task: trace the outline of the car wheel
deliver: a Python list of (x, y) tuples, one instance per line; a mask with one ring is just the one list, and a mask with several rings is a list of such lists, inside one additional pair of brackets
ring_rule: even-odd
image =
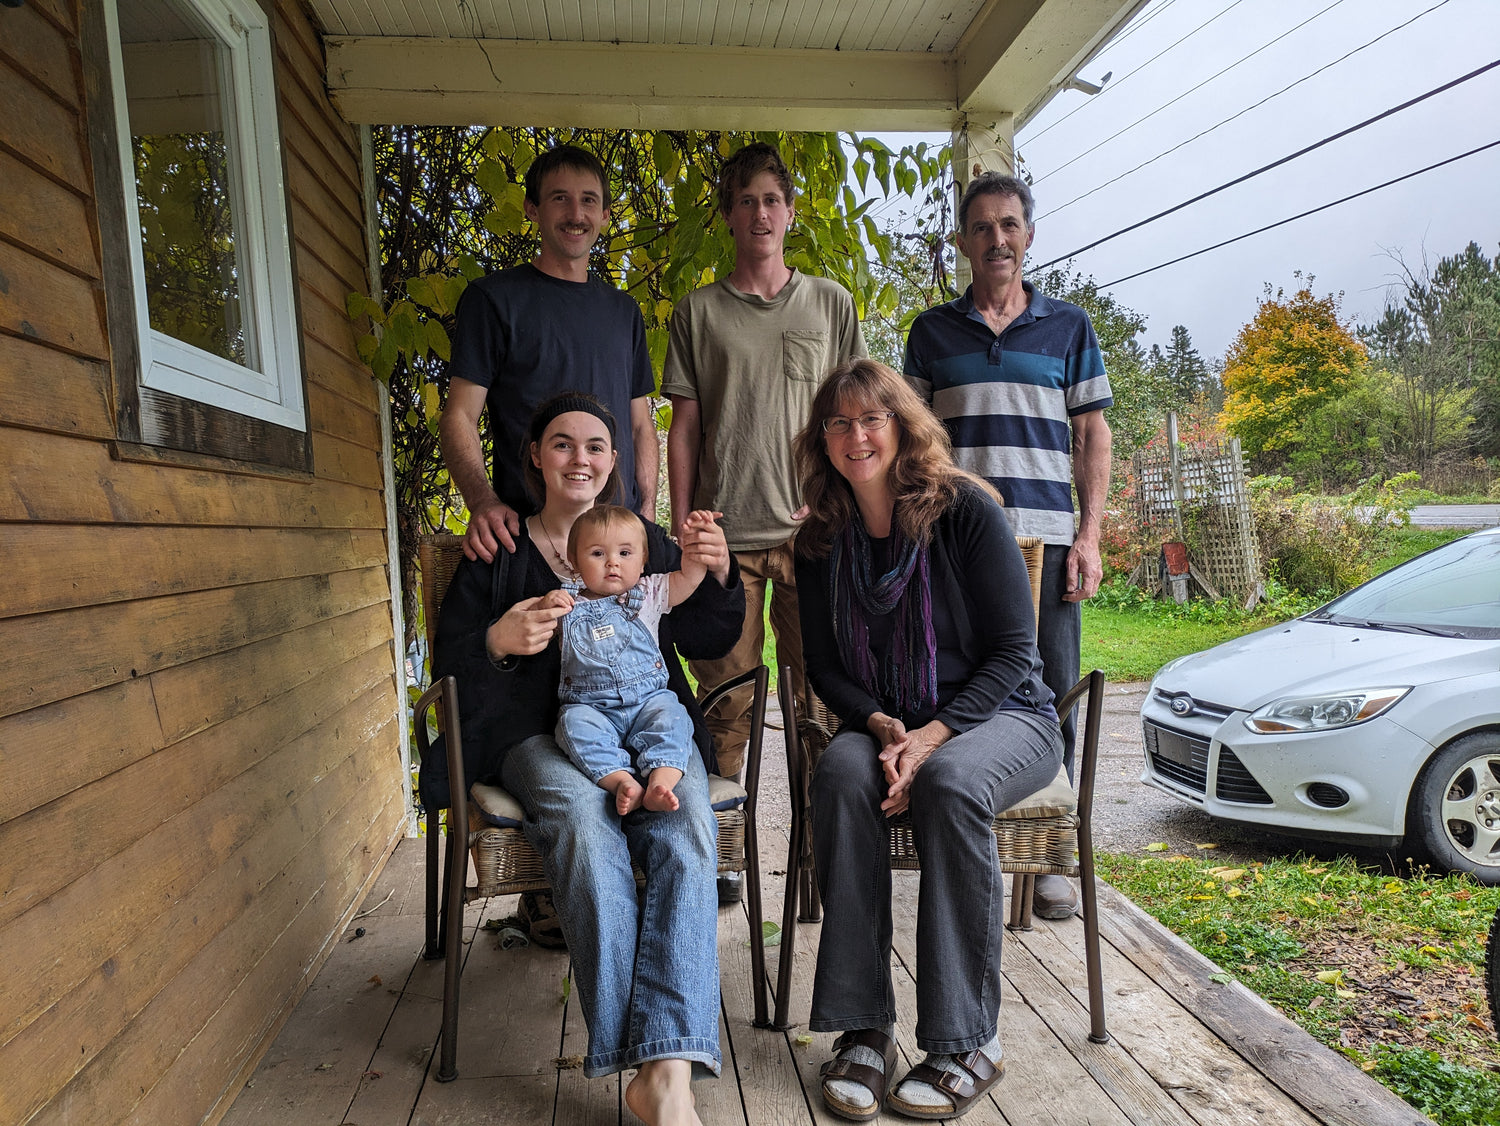
[(1414, 788), (1409, 824), (1429, 859), (1444, 870), (1469, 873), (1486, 885), (1500, 885), (1500, 733), (1480, 732), (1460, 738), (1439, 751), (1424, 767)]

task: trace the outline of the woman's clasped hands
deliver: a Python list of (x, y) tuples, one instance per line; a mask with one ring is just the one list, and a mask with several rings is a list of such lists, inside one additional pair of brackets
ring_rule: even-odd
[(909, 808), (911, 785), (919, 768), (940, 746), (956, 734), (948, 725), (937, 719), (909, 732), (901, 720), (883, 713), (875, 713), (869, 718), (867, 728), (882, 746), (878, 756), (889, 787), (888, 794), (881, 807), (887, 817), (895, 816)]

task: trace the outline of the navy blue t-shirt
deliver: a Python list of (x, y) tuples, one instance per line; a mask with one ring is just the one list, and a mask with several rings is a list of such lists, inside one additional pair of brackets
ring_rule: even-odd
[(615, 445), (624, 493), (619, 503), (638, 508), (633, 438), (630, 423), (630, 400), (653, 393), (654, 381), (642, 317), (637, 303), (630, 296), (592, 275), (583, 283), (556, 278), (527, 263), (470, 283), (458, 304), (450, 374), (488, 388), (487, 402), (492, 451), (491, 479), (499, 499), (526, 515), (537, 508), (527, 492), (521, 470), (526, 427), (539, 404), (562, 391), (586, 391), (600, 398), (616, 416)]

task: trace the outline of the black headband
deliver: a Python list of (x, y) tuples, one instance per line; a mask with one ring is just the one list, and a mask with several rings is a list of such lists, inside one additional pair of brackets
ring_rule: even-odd
[(530, 429), (535, 441), (539, 441), (550, 423), (562, 414), (573, 412), (589, 413), (600, 419), (606, 425), (613, 443), (616, 436), (616, 423), (613, 415), (604, 404), (591, 395), (575, 392), (560, 394), (542, 404), (533, 418)]

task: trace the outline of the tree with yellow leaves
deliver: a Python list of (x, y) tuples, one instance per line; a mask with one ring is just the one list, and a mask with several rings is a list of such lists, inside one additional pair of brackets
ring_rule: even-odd
[(1320, 407), (1353, 388), (1366, 363), (1366, 350), (1340, 318), (1339, 295), (1314, 297), (1311, 278), (1298, 276), (1302, 288), (1289, 297), (1267, 284), (1255, 318), (1241, 329), (1227, 354), (1223, 376), (1226, 396), (1220, 422), (1228, 432), (1240, 438), (1252, 456), (1297, 445), (1304, 440), (1302, 422)]

